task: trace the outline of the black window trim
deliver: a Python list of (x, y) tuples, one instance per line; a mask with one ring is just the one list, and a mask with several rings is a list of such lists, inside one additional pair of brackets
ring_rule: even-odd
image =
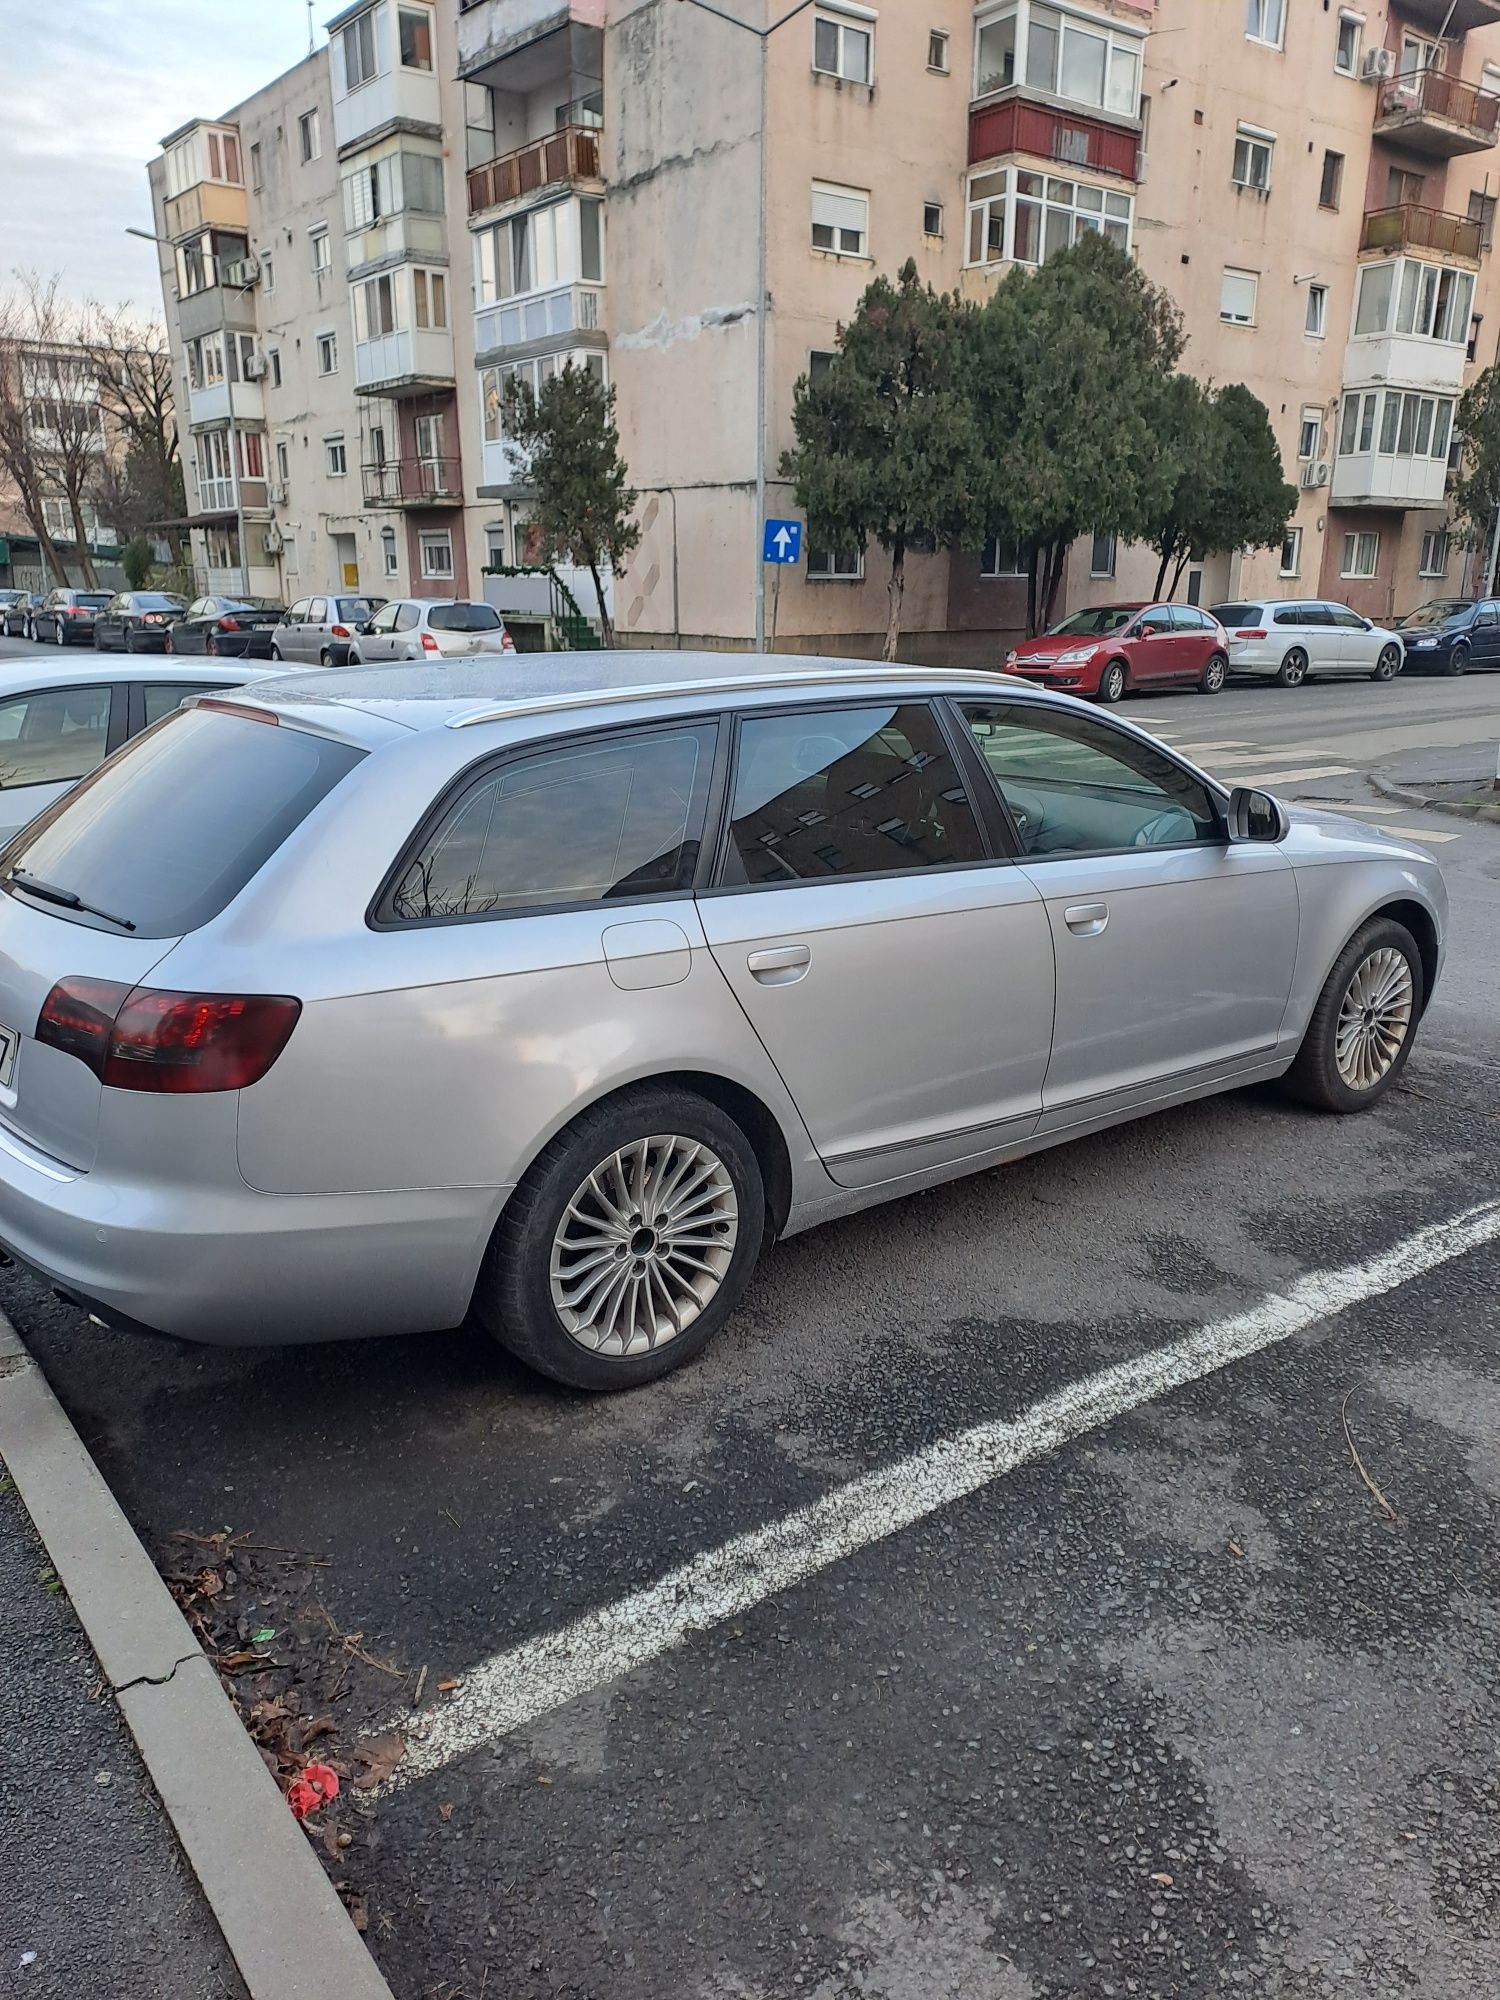
[[(96, 680), (60, 681), (28, 689), (7, 690), (0, 699), (5, 704), (55, 692), (100, 688), (109, 695), (109, 707), (104, 754), (100, 764), (116, 751), (131, 733), (128, 723), (128, 692), (130, 683), (112, 679)], [(7, 795), (31, 789), (36, 785), (65, 784), (71, 786), (81, 783), (100, 767), (96, 765), (73, 780), (37, 779), (26, 785), (16, 785), (0, 788)]]
[[(697, 892), (698, 900), (801, 889), (836, 887), (853, 882), (912, 881), (930, 876), (1014, 865), (1017, 855), (1007, 851), (1006, 822), (998, 811), (990, 811), (987, 793), (976, 788), (963, 741), (941, 699), (929, 689), (906, 691), (895, 689), (869, 693), (831, 689), (812, 691), (802, 700), (742, 707), (725, 713), (731, 723), (716, 837), (712, 844), (712, 865)], [(986, 852), (977, 860), (941, 862), (920, 869), (896, 868), (772, 883), (729, 883), (722, 880), (731, 840), (733, 782), (738, 770), (742, 727), (748, 721), (893, 705), (900, 707), (924, 706), (932, 713), (937, 730), (955, 763)]]
[[(365, 910), (365, 927), (378, 933), (397, 934), (438, 927), (504, 923), (512, 920), (590, 912), (601, 913), (693, 899), (711, 841), (722, 785), (727, 729), (723, 712), (695, 711), (689, 714), (653, 717), (630, 723), (564, 730), (554, 735), (538, 735), (483, 754), (448, 781), (399, 849)], [(531, 757), (575, 749), (593, 748), (645, 735), (681, 732), (697, 728), (714, 732), (704, 799), (703, 833), (692, 878), (683, 886), (608, 899), (590, 898), (519, 905), (502, 910), (404, 918), (386, 914), (388, 899), (420, 850), (462, 796), (499, 769)]]
[[(1153, 738), (1143, 738), (1111, 717), (1091, 714), (1080, 716), (1056, 702), (961, 694), (950, 696), (958, 725), (963, 729), (983, 770), (986, 783), (993, 792), (1015, 847), (1017, 864), (1028, 867), (1085, 859), (1226, 848), (1232, 845), (1227, 814), (1228, 794), (1219, 783), (1193, 768)], [(961, 710), (967, 705), (1003, 709), (1019, 716), (1040, 712), (1064, 715), (1093, 724), (1120, 741), (1143, 744), (1204, 790), (1215, 817), (1215, 835), (1210, 839), (1154, 843), (1145, 848), (1131, 846), (1070, 849), (1048, 854), (1028, 854), (999, 783), (972, 734)]]

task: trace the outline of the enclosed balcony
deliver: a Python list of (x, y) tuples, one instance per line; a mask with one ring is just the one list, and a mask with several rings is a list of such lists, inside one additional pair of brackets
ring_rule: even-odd
[(460, 503), (462, 496), (462, 478), (460, 460), (455, 456), (413, 457), (367, 463), (362, 466), (364, 504), (370, 507), (451, 507)]
[(1445, 491), (1456, 399), (1411, 389), (1377, 389), (1354, 387), (1344, 391), (1330, 497), (1333, 506), (1384, 509), (1425, 509), (1441, 507)]
[(1441, 255), (1477, 261), (1481, 251), (1481, 222), (1418, 204), (1406, 204), (1365, 212), (1360, 249), (1390, 251), (1429, 250)]
[(512, 347), (575, 333), (604, 333), (604, 287), (598, 284), (574, 283), (506, 302), (481, 307), (475, 314), (475, 352), (483, 358)]
[(354, 342), (354, 387), (357, 394), (398, 397), (453, 386), (455, 378), (452, 335), (447, 331), (404, 329)]
[(1432, 67), (1416, 75), (1404, 76), (1382, 87), (1374, 129), (1377, 136), (1397, 143), (1408, 150), (1443, 159), (1481, 151), (1495, 145), (1500, 125), (1500, 97)]
[(505, 91), (529, 91), (551, 76), (582, 67), (598, 75), (597, 52), (605, 21), (607, 0), (459, 0), (457, 27), (458, 72), (462, 79)]
[(435, 21), (429, 0), (410, 0), (406, 6), (396, 7), (360, 0), (328, 22), (335, 140), (341, 157), (372, 134), (387, 131), (398, 122), (406, 128), (441, 130), (440, 82), (435, 67)]
[(1400, 12), (1411, 24), (1428, 28), (1435, 32), (1452, 36), (1464, 34), (1476, 29), (1500, 24), (1500, 0), (1400, 0)]
[(571, 122), (556, 131), (470, 169), (467, 176), (469, 214), (474, 216), (532, 195), (552, 186), (564, 186), (578, 181), (597, 182), (600, 177), (600, 133), (597, 127)]
[(263, 392), (259, 381), (230, 383), (223, 379), (201, 387), (189, 385), (189, 429), (226, 425), (232, 418), (236, 422), (263, 423), (265, 417)]
[(1010, 95), (970, 108), (968, 162), (973, 165), (1021, 153), (1041, 159), (1110, 174), (1132, 182), (1138, 180), (1140, 141), (1138, 130), (1078, 113), (1069, 112), (1016, 95)]
[(247, 203), (243, 180), (238, 130), (235, 126), (195, 123), (182, 128), (163, 142), (164, 232), (174, 241), (209, 227), (244, 232), (247, 227)]

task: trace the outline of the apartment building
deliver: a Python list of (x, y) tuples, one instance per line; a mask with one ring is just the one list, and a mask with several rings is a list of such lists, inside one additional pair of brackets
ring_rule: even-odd
[[(760, 516), (796, 511), (778, 472), (798, 376), (821, 365), (870, 276), (913, 257), (926, 278), (974, 297), (1090, 228), (1112, 235), (1184, 308), (1188, 367), (1207, 382), (1245, 381), (1268, 406), (1299, 499), (1282, 548), (1210, 560), (1186, 584), (1204, 603), (1259, 590), (1342, 597), (1381, 617), (1461, 582), (1443, 505), (1456, 399), (1473, 369), (1494, 361), (1500, 318), (1492, 251), (1500, 128), (1500, 0), (885, 0), (820, 0), (790, 18), (771, 0), (400, 0), (362, 0), (329, 21), (329, 46), (222, 118), (174, 133), (151, 170), (170, 319), (188, 387), (196, 537), (215, 576), (241, 564), (255, 587), (291, 596), (345, 580), (391, 591), (479, 590), (484, 571), (525, 562), (528, 497), (503, 430), (503, 383), (517, 373), (537, 384), (569, 360), (610, 379), (645, 534), (612, 606), (621, 638), (647, 644), (753, 645), (759, 589), (765, 633), (782, 650), (872, 648), (885, 623), (882, 556), (813, 546), (796, 570), (762, 566)], [(905, 620), (914, 657), (985, 659), (1023, 620), (1017, 552), (994, 547), (910, 561)], [(1073, 551), (1067, 602), (1150, 591), (1150, 553), (1101, 541)], [(488, 574), (484, 584), (513, 618), (543, 617), (533, 579)]]

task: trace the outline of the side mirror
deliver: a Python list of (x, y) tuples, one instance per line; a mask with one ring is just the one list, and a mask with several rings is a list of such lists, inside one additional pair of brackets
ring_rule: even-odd
[(1241, 786), (1233, 789), (1228, 809), (1227, 820), (1231, 842), (1275, 842), (1284, 838), (1288, 830), (1288, 823), (1283, 809), (1270, 793)]

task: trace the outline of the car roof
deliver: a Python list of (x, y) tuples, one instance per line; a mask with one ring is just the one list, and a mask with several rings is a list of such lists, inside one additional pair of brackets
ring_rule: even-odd
[(275, 663), (253, 663), (235, 659), (191, 660), (157, 656), (102, 656), (93, 652), (60, 659), (54, 653), (0, 657), (0, 698), (34, 689), (73, 686), (91, 686), (106, 682), (145, 680), (169, 683), (177, 679), (197, 685), (207, 678), (237, 681), (242, 674), (247, 678), (271, 678), (279, 671)]
[(870, 692), (922, 683), (935, 692), (1003, 687), (1007, 695), (1038, 695), (1022, 682), (981, 668), (970, 672), (833, 657), (783, 655), (769, 660), (746, 654), (660, 650), (484, 654), (440, 664), (425, 661), (281, 675), (253, 691), (254, 705), (275, 709), (352, 708), (416, 730), (466, 725), (573, 708), (639, 704), (643, 707), (727, 706), (743, 697), (811, 697), (823, 690), (837, 695), (855, 688)]

